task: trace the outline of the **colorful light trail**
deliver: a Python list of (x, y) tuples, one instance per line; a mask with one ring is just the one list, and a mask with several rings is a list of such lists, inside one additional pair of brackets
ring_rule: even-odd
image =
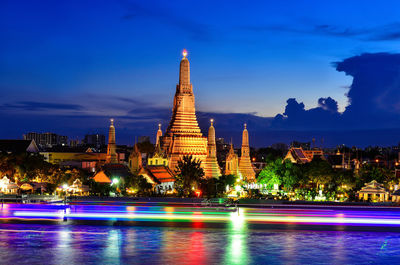
[(102, 205), (85, 204), (61, 205), (31, 204), (8, 204), (0, 210), (0, 219), (20, 219), (39, 220), (43, 219), (56, 220), (106, 220), (139, 221), (180, 222), (208, 222), (219, 223), (276, 224), (292, 224), (325, 225), (366, 226), (400, 226), (400, 211), (395, 209), (379, 210), (375, 208), (349, 209), (303, 209), (295, 208), (291, 209), (285, 208), (238, 208), (225, 208), (174, 206), (129, 206), (124, 204)]

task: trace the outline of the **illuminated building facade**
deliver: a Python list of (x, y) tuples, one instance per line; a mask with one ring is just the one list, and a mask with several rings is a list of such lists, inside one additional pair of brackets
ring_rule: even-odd
[(208, 135), (207, 157), (206, 157), (205, 161), (203, 161), (204, 166), (205, 176), (211, 178), (217, 178), (221, 175), (221, 171), (218, 164), (216, 152), (215, 127), (214, 129), (213, 123), (213, 119), (211, 119), (211, 124), (209, 128)]
[[(198, 124), (195, 111), (195, 101), (192, 84), (190, 82), (190, 65), (188, 60), (186, 51), (183, 52), (183, 57), (180, 63), (180, 69), (179, 82), (176, 87), (176, 92), (174, 97), (172, 117), (165, 134), (161, 139), (161, 146), (162, 150), (168, 157), (168, 163), (171, 170), (175, 170), (178, 161), (185, 155), (191, 155), (202, 162), (206, 160), (207, 156), (207, 138), (203, 136), (199, 127)], [(204, 168), (204, 163), (201, 164)]]
[(225, 168), (225, 175), (233, 175), (237, 176), (239, 172), (238, 169), (238, 157), (234, 150), (233, 145), (231, 142), (229, 153), (227, 154)]
[(243, 178), (247, 181), (255, 181), (255, 172), (252, 165), (250, 157), (249, 137), (248, 134), (247, 126), (248, 125), (244, 124), (244, 128), (242, 136), (242, 141), (241, 156), (239, 159), (239, 171)]
[(114, 164), (118, 163), (118, 160), (116, 150), (115, 132), (115, 128), (113, 123), (115, 119), (111, 119), (111, 123), (109, 129), (109, 134), (107, 150), (106, 163)]

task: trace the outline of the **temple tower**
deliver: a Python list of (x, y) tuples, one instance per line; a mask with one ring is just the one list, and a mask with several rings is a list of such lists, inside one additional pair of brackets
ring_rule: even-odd
[(158, 124), (158, 130), (156, 136), (156, 148), (160, 143), (160, 139), (162, 136), (161, 124)]
[(113, 125), (114, 119), (110, 119), (111, 123), (109, 129), (108, 143), (106, 159), (106, 163), (114, 164), (118, 163), (118, 160), (116, 152), (115, 130), (114, 123)]
[(232, 142), (230, 148), (230, 149), (226, 157), (225, 171), (225, 175), (233, 175), (238, 176), (238, 157), (235, 153)]
[(250, 181), (254, 181), (255, 179), (255, 172), (252, 166), (250, 158), (249, 138), (246, 124), (244, 124), (244, 128), (242, 137), (242, 141), (241, 156), (239, 160), (239, 171), (242, 175), (245, 180)]
[(211, 119), (211, 124), (209, 128), (208, 135), (207, 157), (204, 163), (205, 178), (217, 178), (222, 175), (221, 174), (216, 155), (216, 148), (215, 133), (215, 129), (213, 125), (213, 119)]
[(137, 173), (142, 167), (142, 156), (140, 151), (139, 150), (137, 143), (135, 143), (134, 147), (129, 157), (129, 167), (131, 172), (133, 173)]
[[(203, 136), (199, 127), (198, 124), (195, 112), (195, 100), (192, 85), (190, 82), (190, 65), (187, 56), (186, 50), (184, 50), (182, 59), (180, 63), (180, 67), (179, 82), (176, 87), (176, 92), (174, 97), (171, 121), (170, 122), (165, 134), (162, 138), (161, 144), (163, 152), (168, 156), (169, 164), (170, 169), (175, 170), (178, 161), (185, 155), (191, 155), (195, 158), (200, 159), (203, 163), (207, 156), (207, 138)], [(203, 169), (205, 165), (202, 163)]]

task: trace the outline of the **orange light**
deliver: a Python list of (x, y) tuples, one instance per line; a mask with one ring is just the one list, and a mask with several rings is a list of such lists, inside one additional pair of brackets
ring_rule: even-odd
[(195, 194), (196, 194), (197, 197), (200, 197), (201, 193), (201, 191), (200, 190), (196, 190)]
[(184, 49), (182, 53), (183, 57), (186, 58), (187, 54), (188, 54), (186, 49)]
[(256, 159), (254, 156), (252, 159), (253, 162), (257, 160)]
[(377, 159), (374, 161), (377, 163), (380, 161)]

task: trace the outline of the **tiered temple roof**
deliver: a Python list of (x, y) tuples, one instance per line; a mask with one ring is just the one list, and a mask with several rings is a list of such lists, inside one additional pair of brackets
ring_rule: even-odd
[(207, 150), (208, 152), (206, 160), (202, 163), (204, 163), (204, 167), (205, 175), (208, 178), (217, 178), (221, 175), (221, 171), (218, 164), (216, 153), (216, 152), (215, 129), (213, 125), (213, 121), (211, 118), (211, 124), (209, 128), (208, 135), (208, 145)]
[(177, 83), (173, 106), (172, 117), (169, 125), (164, 136), (162, 138), (162, 148), (165, 154), (167, 154), (169, 161), (169, 167), (174, 170), (179, 160), (186, 155), (191, 155), (195, 158), (205, 161), (207, 154), (207, 138), (203, 136), (199, 127), (198, 124), (195, 111), (195, 100), (192, 85), (190, 82), (190, 65), (188, 60), (186, 57), (186, 52), (184, 51), (183, 57), (180, 63), (179, 85)]
[(106, 163), (114, 164), (118, 163), (118, 160), (116, 150), (115, 130), (114, 123), (113, 125), (114, 120), (112, 119), (111, 118), (111, 123), (109, 129), (108, 145), (107, 150)]
[(241, 156), (239, 159), (239, 170), (240, 174), (244, 177), (245, 180), (250, 181), (254, 181), (255, 179), (255, 172), (252, 166), (250, 157), (249, 138), (246, 124), (244, 124), (244, 128), (242, 137), (242, 141)]

